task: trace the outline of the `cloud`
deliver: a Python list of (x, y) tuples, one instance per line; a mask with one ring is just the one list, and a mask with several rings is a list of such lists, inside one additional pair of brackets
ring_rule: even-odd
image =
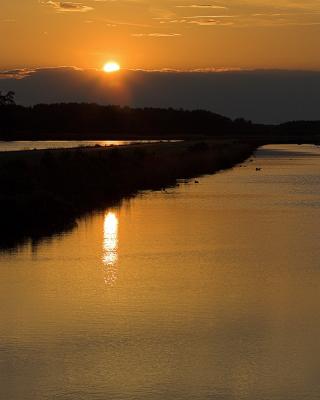
[(158, 38), (165, 37), (176, 37), (183, 36), (179, 33), (135, 33), (137, 34), (132, 34), (133, 37), (154, 37)]
[[(234, 0), (229, 2), (211, 3), (202, 3), (178, 4), (174, 5), (176, 12), (174, 15), (157, 18), (159, 23), (164, 24), (176, 23), (183, 24), (194, 24), (200, 26), (231, 26), (237, 28), (248, 28), (265, 27), (267, 28), (293, 26), (315, 26), (320, 24), (320, 4), (319, 0), (279, 0), (276, 2), (272, 2), (265, 0)], [(198, 10), (220, 10), (222, 15), (202, 15), (204, 16), (193, 15), (192, 11)], [(178, 10), (190, 11), (186, 16), (182, 16)], [(223, 14), (225, 10), (231, 11), (229, 15)], [(224, 22), (224, 18), (230, 18), (229, 22)]]
[(270, 28), (275, 27), (298, 26), (311, 26), (320, 24), (320, 15), (315, 13), (305, 13), (287, 12), (289, 13), (281, 12), (276, 13), (256, 13), (248, 15), (242, 16), (236, 21), (237, 26), (242, 27), (268, 27)]
[(89, 6), (84, 5), (81, 3), (72, 2), (68, 1), (67, 2), (61, 1), (44, 0), (40, 0), (40, 4), (44, 6), (48, 6), (53, 8), (58, 12), (87, 12), (93, 10), (93, 8)]
[(103, 23), (108, 27), (126, 26), (133, 27), (147, 28), (151, 28), (152, 26), (148, 24), (138, 23), (136, 23), (129, 21), (116, 20), (106, 19), (100, 18), (102, 19), (97, 19), (94, 21), (98, 22)]
[(97, 70), (84, 70), (73, 67), (62, 67), (31, 70), (16, 70), (0, 72), (1, 82), (1, 89), (5, 91), (11, 90), (15, 91), (18, 103), (27, 105), (39, 103), (72, 102), (94, 102), (102, 104), (116, 104), (140, 107), (150, 106), (157, 107), (169, 107), (191, 109), (207, 109), (232, 118), (243, 117), (258, 122), (276, 123), (295, 119), (306, 120), (319, 119), (320, 107), (318, 96), (320, 89), (320, 72), (290, 71), (252, 71), (220, 69), (208, 69), (197, 71), (184, 71), (164, 70), (160, 71), (124, 70), (116, 76), (117, 85), (115, 85), (114, 77)]
[(239, 14), (229, 15), (230, 14), (180, 16), (161, 18), (156, 18), (160, 24), (194, 24), (200, 26), (231, 26), (237, 28), (260, 27), (273, 28), (271, 27), (302, 26), (315, 26), (320, 25), (320, 12), (305, 12), (293, 10), (277, 11), (278, 12), (268, 11), (251, 12), (253, 11), (244, 12), (247, 10), (242, 10)]
[(18, 21), (15, 19), (2, 19), (4, 20), (0, 20), (0, 22), (8, 24), (15, 23)]
[(0, 80), (5, 79), (12, 79), (17, 80), (25, 78), (29, 76), (36, 71), (32, 69), (14, 69), (12, 70), (8, 70), (0, 71)]
[(226, 22), (214, 19), (192, 19), (186, 22), (190, 24), (195, 24), (201, 26), (218, 26), (216, 25), (223, 26), (231, 26), (235, 24), (232, 22)]
[(177, 8), (188, 8), (205, 9), (226, 9), (229, 7), (217, 5), (204, 5), (196, 4), (192, 4), (190, 5), (176, 5)]
[(201, 15), (202, 16), (185, 16), (181, 18), (175, 19), (170, 19), (160, 20), (161, 25), (162, 24), (194, 24), (202, 26), (216, 25), (225, 26), (233, 25), (235, 23), (232, 21), (227, 21), (228, 19), (232, 19), (236, 18), (236, 16), (228, 15), (209, 15), (205, 16)]

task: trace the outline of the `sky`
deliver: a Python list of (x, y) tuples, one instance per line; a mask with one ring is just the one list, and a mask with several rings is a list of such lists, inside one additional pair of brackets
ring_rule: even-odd
[(127, 69), (175, 69), (182, 70), (215, 68), (240, 69), (287, 69), (320, 70), (320, 54), (319, 50), (320, 28), (320, 0), (223, 0), (219, 1), (201, 0), (82, 0), (77, 1), (33, 0), (12, 0), (1, 2), (0, 9), (0, 69), (40, 67), (75, 66), (81, 68), (100, 68), (106, 60), (114, 59)]
[[(134, 106), (181, 107), (189, 109), (205, 108), (233, 118), (242, 117), (258, 122), (273, 123), (299, 119), (320, 119), (320, 104), (318, 100), (320, 89), (320, 0), (216, 0), (84, 0), (74, 1), (38, 0), (12, 0), (0, 2), (0, 90), (15, 90), (17, 103), (27, 105), (42, 102), (90, 101), (105, 104), (117, 104)], [(103, 65), (110, 60), (118, 62), (122, 68), (120, 72), (108, 75), (102, 71)]]

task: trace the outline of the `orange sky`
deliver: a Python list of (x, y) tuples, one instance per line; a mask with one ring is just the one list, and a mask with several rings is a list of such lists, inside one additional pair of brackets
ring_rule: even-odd
[(320, 70), (320, 0), (280, 0), (272, 3), (267, 0), (192, 1), (170, 0), (84, 0), (77, 2), (64, 2), (44, 0), (11, 0), (0, 4), (0, 69), (70, 65), (82, 68), (101, 68), (104, 62), (113, 58), (127, 68), (158, 69), (167, 68), (186, 69), (209, 68), (270, 68)]

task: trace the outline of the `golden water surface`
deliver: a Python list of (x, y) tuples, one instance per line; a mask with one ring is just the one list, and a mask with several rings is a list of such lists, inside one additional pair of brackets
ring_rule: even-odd
[(269, 145), (259, 150), (254, 158), (232, 170), (198, 179), (200, 184), (182, 182), (178, 188), (143, 194), (117, 208), (110, 209), (79, 221), (78, 228), (71, 232), (37, 244), (29, 244), (13, 251), (0, 254), (0, 400), (101, 400), (108, 399), (131, 400), (217, 399), (226, 400), (315, 400), (320, 398), (320, 233), (320, 147), (308, 145)]

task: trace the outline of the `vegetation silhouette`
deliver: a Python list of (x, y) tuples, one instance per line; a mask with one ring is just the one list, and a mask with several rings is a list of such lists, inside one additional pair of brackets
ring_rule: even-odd
[(12, 91), (8, 91), (5, 95), (1, 90), (0, 93), (0, 106), (13, 105), (15, 105), (15, 93)]
[(78, 217), (95, 209), (105, 208), (133, 195), (142, 190), (159, 190), (176, 185), (178, 179), (186, 179), (228, 168), (250, 156), (257, 145), (252, 143), (207, 141), (209, 142), (198, 142), (160, 143), (154, 144), (126, 146), (119, 148), (96, 148), (2, 153), (0, 157), (0, 217), (1, 221), (0, 246), (10, 247), (28, 238), (35, 239), (68, 229), (74, 225)]
[(205, 110), (193, 110), (153, 108), (134, 108), (111, 105), (105, 106), (96, 104), (78, 103), (40, 104), (29, 107), (16, 105), (14, 99), (15, 95), (12, 91), (5, 94), (0, 92), (0, 140), (89, 140), (147, 138), (187, 138), (191, 136), (196, 137), (257, 137), (264, 138), (266, 142), (293, 142), (317, 140), (320, 130), (320, 121), (294, 121), (278, 125), (270, 125), (256, 124), (241, 118), (233, 120), (224, 116)]
[(54, 140), (97, 139), (114, 138), (147, 137), (200, 136), (213, 136), (238, 133), (238, 134), (259, 131), (265, 131), (267, 127), (256, 125), (242, 119), (233, 120), (212, 112), (203, 110), (186, 111), (182, 109), (138, 108), (122, 107), (113, 105), (105, 106), (94, 104), (79, 103), (43, 104), (27, 107), (7, 103), (0, 107), (0, 117), (1, 121), (0, 132), (0, 140)]

